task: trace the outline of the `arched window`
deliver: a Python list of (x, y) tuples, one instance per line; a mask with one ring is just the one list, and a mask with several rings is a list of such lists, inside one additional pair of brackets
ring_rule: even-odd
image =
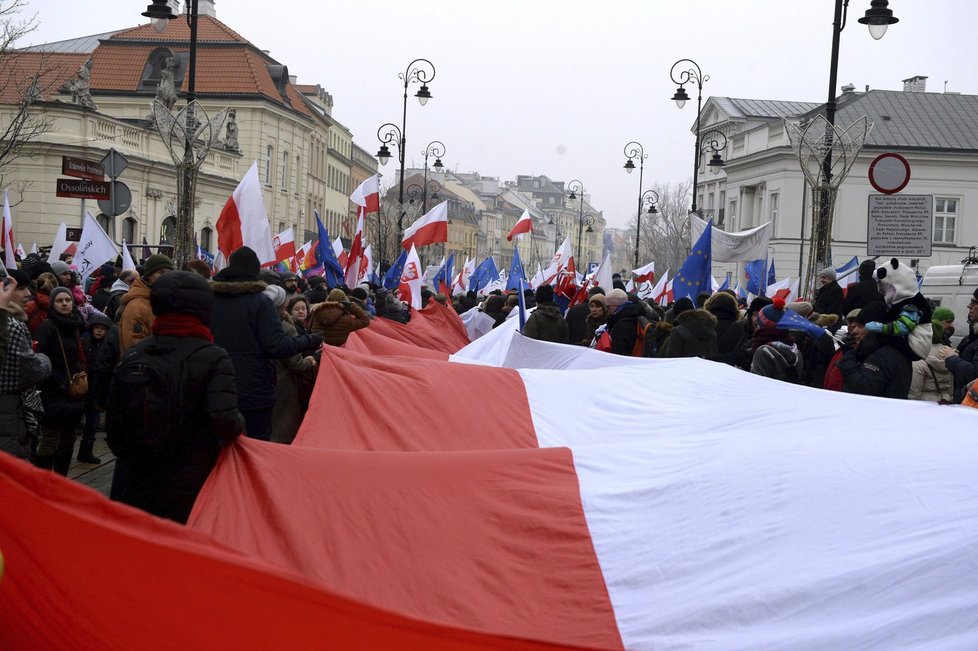
[(266, 186), (271, 186), (272, 181), (273, 145), (268, 145), (266, 149), (264, 182)]
[(213, 232), (210, 227), (203, 227), (200, 232), (200, 247), (209, 252), (213, 252), (212, 245), (212, 238)]
[(110, 239), (114, 239), (114, 228), (113, 219), (109, 217), (104, 214), (100, 213), (96, 218), (96, 220), (102, 228), (110, 238)]
[(123, 220), (122, 231), (122, 239), (126, 241), (128, 244), (132, 244), (135, 240), (137, 235), (137, 223), (135, 219), (131, 217), (128, 217)]

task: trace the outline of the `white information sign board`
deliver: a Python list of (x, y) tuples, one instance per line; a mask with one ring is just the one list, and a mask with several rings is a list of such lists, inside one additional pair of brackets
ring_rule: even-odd
[(868, 213), (867, 254), (871, 256), (926, 257), (931, 256), (933, 239), (933, 195), (883, 194), (873, 194), (869, 196)]

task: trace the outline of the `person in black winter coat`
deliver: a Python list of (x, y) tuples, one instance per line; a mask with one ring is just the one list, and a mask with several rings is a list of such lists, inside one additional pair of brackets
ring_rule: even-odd
[(309, 303), (314, 304), (325, 302), (329, 293), (329, 289), (325, 280), (322, 276), (313, 276), (309, 281), (309, 288), (306, 293)]
[[(150, 299), (154, 316), (153, 335), (135, 344), (126, 351), (126, 357), (143, 354), (149, 349), (164, 350), (168, 360), (183, 367), (179, 394), (187, 403), (180, 416), (159, 414), (160, 418), (181, 418), (179, 430), (183, 434), (180, 441), (169, 447), (174, 451), (161, 457), (156, 450), (136, 445), (113, 446), (118, 456), (111, 498), (183, 524), (187, 521), (197, 495), (217, 461), (221, 448), (244, 430), (244, 420), (237, 407), (234, 367), (227, 351), (212, 343), (213, 338), (208, 327), (214, 303), (214, 295), (207, 280), (195, 273), (180, 271), (163, 275), (152, 287)], [(125, 440), (126, 422), (110, 416), (114, 413), (127, 413), (126, 405), (115, 404), (114, 392), (110, 391), (107, 424), (110, 443)]]
[(595, 286), (588, 289), (588, 301), (572, 307), (568, 309), (565, 315), (565, 319), (569, 328), (569, 342), (576, 344), (584, 339), (587, 328), (587, 319), (590, 313), (590, 298), (598, 294), (604, 295), (604, 291), (600, 286)]
[(745, 330), (745, 323), (741, 316), (736, 297), (726, 291), (720, 291), (713, 294), (704, 304), (704, 308), (712, 314), (716, 319), (715, 331), (717, 336), (717, 353), (706, 358), (713, 359), (718, 355), (727, 354), (733, 351)]
[(843, 314), (842, 308), (843, 300), (843, 291), (837, 281), (837, 274), (834, 268), (830, 266), (823, 269), (820, 273), (819, 278), (821, 286), (816, 292), (815, 300), (813, 306), (814, 312), (818, 314), (833, 314), (837, 316), (841, 322)]
[(858, 272), (859, 281), (848, 286), (842, 305), (842, 314), (847, 315), (853, 310), (862, 308), (871, 303), (884, 300), (875, 275), (876, 264), (872, 259), (861, 262)]
[(553, 301), (554, 295), (553, 288), (548, 285), (542, 285), (535, 290), (536, 307), (525, 323), (522, 334), (530, 338), (557, 343), (569, 343), (569, 328), (558, 307)]
[(696, 357), (707, 358), (717, 353), (716, 317), (705, 309), (696, 308), (682, 312), (677, 318), (676, 322), (662, 348), (659, 352), (659, 356), (665, 358), (681, 358)]
[(94, 313), (89, 323), (89, 331), (82, 335), (83, 348), (85, 353), (90, 391), (85, 400), (85, 420), (77, 460), (84, 463), (100, 464), (101, 460), (94, 455), (93, 449), (96, 437), (96, 432), (100, 418), (100, 413), (94, 401), (94, 393), (91, 386), (97, 365), (97, 361), (101, 348), (105, 341), (109, 330), (113, 325), (111, 320), (106, 316)]
[(887, 309), (884, 302), (876, 302), (864, 307), (854, 319), (853, 334), (853, 347), (847, 349), (835, 364), (844, 377), (843, 391), (862, 395), (906, 399), (912, 382), (912, 359), (908, 355), (909, 349), (904, 338), (880, 335), (865, 330), (865, 323), (886, 320)]
[(229, 265), (214, 277), (212, 284), (215, 300), (211, 323), (215, 343), (227, 350), (234, 365), (239, 409), (245, 417), (247, 436), (268, 441), (271, 435), (271, 416), (275, 401), (276, 372), (273, 360), (287, 358), (301, 352), (313, 352), (321, 347), (323, 340), (321, 335), (286, 336), (272, 301), (262, 293), (266, 285), (258, 280), (260, 265), (257, 255), (249, 247), (242, 247), (233, 252), (229, 258)]
[(456, 308), (457, 313), (461, 314), (477, 306), (478, 304), (478, 299), (475, 291), (467, 291), (464, 295), (460, 296)]
[(611, 340), (611, 353), (627, 356), (631, 356), (636, 343), (638, 318), (645, 313), (640, 306), (629, 301), (625, 291), (617, 288), (610, 291), (605, 297), (609, 315), (606, 325), (606, 331), (609, 335)]
[(946, 346), (939, 355), (944, 359), (947, 370), (951, 373), (954, 380), (954, 402), (960, 404), (964, 398), (969, 384), (978, 377), (978, 289), (976, 289), (968, 306), (967, 322), (968, 326), (968, 334), (960, 341), (956, 350)]

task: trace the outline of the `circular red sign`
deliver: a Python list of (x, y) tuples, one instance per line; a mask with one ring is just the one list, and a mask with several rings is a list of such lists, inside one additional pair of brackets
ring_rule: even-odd
[(906, 187), (911, 177), (911, 169), (908, 161), (901, 155), (894, 153), (885, 153), (876, 157), (870, 165), (868, 175), (871, 185), (878, 191), (884, 194), (896, 194)]

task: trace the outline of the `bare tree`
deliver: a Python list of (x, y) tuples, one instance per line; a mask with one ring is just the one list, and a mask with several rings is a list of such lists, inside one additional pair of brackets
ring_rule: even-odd
[[(0, 0), (0, 95), (3, 99), (0, 109), (0, 187), (6, 187), (9, 166), (20, 157), (27, 154), (26, 146), (53, 129), (53, 122), (37, 110), (37, 103), (42, 101), (45, 88), (45, 76), (50, 77), (52, 70), (45, 67), (43, 58), (29, 57), (24, 53), (15, 49), (16, 42), (37, 29), (39, 23), (36, 13), (25, 18), (21, 16), (28, 6), (27, 0)], [(14, 188), (22, 194), (31, 183), (22, 181)], [(56, 84), (63, 80), (46, 80)]]
[[(691, 186), (689, 182), (674, 184), (659, 184), (652, 187), (659, 196), (656, 214), (643, 213), (641, 223), (641, 243), (639, 249), (639, 256), (642, 261), (655, 260), (657, 275), (669, 269), (674, 273), (689, 254), (690, 247), (689, 236), (689, 202)], [(629, 231), (635, 234), (635, 217), (628, 224)]]

